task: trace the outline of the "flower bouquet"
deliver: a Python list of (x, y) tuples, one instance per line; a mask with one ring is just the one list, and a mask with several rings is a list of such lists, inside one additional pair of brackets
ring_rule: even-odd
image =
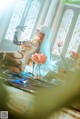
[(38, 70), (38, 75), (42, 75), (40, 73), (40, 67), (42, 63), (43, 65), (46, 61), (47, 57), (46, 55), (42, 53), (43, 54), (37, 53), (36, 53), (32, 55), (32, 59), (34, 63), (38, 64), (39, 69)]

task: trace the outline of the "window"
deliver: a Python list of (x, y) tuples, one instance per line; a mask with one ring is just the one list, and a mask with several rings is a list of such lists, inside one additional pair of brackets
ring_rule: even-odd
[[(26, 26), (26, 28), (24, 32), (23, 31), (20, 37), (21, 40), (28, 40), (30, 37), (33, 29), (35, 25), (35, 23), (37, 19), (39, 12), (41, 4), (40, 3), (38, 0), (33, 0), (32, 2), (27, 0), (17, 0), (16, 6), (15, 6), (14, 10), (10, 23), (7, 31), (6, 34), (5, 38), (11, 40), (13, 40), (13, 38), (16, 26), (20, 25), (24, 26), (22, 25)], [(30, 2), (30, 6), (28, 12), (26, 12), (28, 5), (27, 6), (28, 3), (26, 2)], [(23, 14), (26, 16), (26, 20), (25, 18), (24, 23), (22, 23), (23, 21), (23, 16), (22, 18)], [(28, 15), (25, 15), (26, 13)], [(24, 13), (25, 10), (25, 14)]]
[(69, 57), (70, 55), (70, 53), (68, 52), (72, 51), (77, 52), (78, 48), (80, 44), (80, 15), (79, 15), (74, 29), (71, 40), (69, 44), (69, 45), (66, 56)]
[(60, 42), (62, 42), (63, 46), (61, 48), (61, 53), (65, 42), (65, 40), (67, 35), (72, 21), (74, 14), (73, 10), (69, 9), (65, 11), (63, 16), (62, 21), (60, 25), (60, 27), (58, 31), (54, 45), (52, 50), (52, 54), (56, 54), (59, 55), (58, 48), (57, 44)]
[(10, 23), (7, 31), (5, 37), (6, 39), (13, 40), (13, 37), (16, 26), (19, 25), (20, 21), (21, 21), (22, 15), (24, 11), (25, 7), (23, 6), (25, 6), (27, 1), (25, 0), (18, 0), (16, 1), (16, 5), (14, 9), (14, 10)]
[(29, 40), (33, 29), (35, 24), (40, 10), (40, 6), (41, 6), (40, 2), (36, 0), (34, 0), (31, 4), (27, 17), (25, 22), (24, 26), (26, 26), (26, 28), (24, 32), (22, 33), (20, 39), (23, 40)]

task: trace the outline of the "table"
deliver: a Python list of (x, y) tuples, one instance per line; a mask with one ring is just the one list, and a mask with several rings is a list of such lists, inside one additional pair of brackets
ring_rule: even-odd
[[(33, 113), (33, 105), (35, 97), (34, 95), (28, 92), (26, 92), (24, 91), (11, 86), (5, 85), (5, 87), (8, 93), (7, 102), (7, 108), (10, 113), (14, 115), (19, 116), (19, 118), (24, 117), (24, 119), (26, 119), (24, 116), (25, 113), (26, 115), (29, 114)], [(80, 111), (78, 111), (70, 107), (66, 108), (65, 107), (63, 108), (51, 115), (48, 119), (80, 119)]]

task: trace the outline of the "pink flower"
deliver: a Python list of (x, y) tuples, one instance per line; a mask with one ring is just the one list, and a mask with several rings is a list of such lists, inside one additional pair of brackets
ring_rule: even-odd
[(46, 62), (47, 56), (46, 58), (45, 54), (42, 54), (36, 53), (32, 55), (32, 60), (37, 63), (40, 64), (44, 64)]
[(58, 48), (59, 47), (63, 46), (63, 42), (61, 41), (60, 40), (57, 44)]
[(70, 51), (71, 56), (70, 54), (70, 56), (75, 59), (80, 58), (80, 54), (76, 53), (78, 52)]

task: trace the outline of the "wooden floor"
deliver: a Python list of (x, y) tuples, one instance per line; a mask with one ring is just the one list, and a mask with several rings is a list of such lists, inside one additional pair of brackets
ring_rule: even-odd
[(53, 114), (49, 119), (80, 119), (80, 111), (70, 108), (64, 108), (59, 111)]

